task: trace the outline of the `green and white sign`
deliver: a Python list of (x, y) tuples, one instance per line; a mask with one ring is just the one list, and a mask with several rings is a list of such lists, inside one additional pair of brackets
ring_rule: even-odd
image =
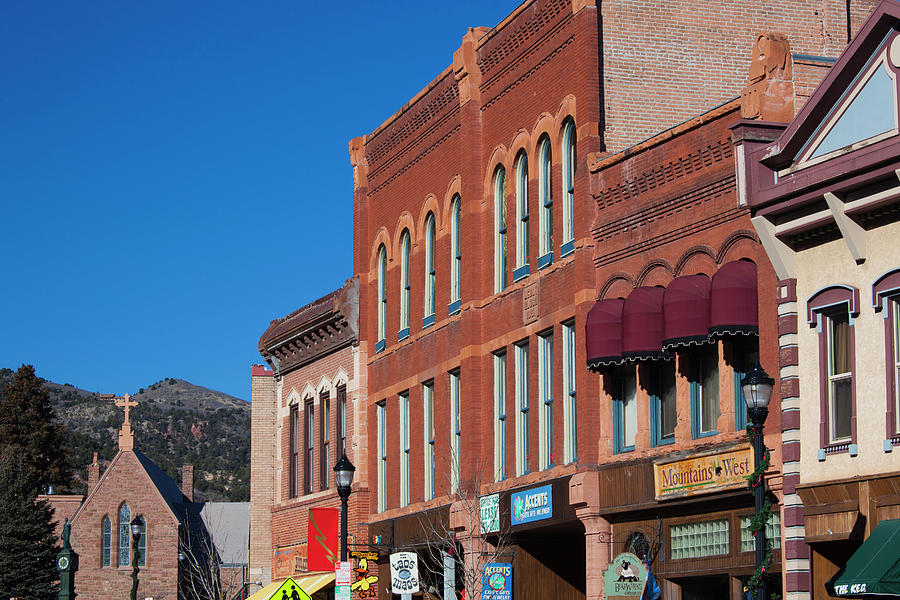
[(484, 534), (498, 532), (500, 528), (499, 507), (499, 493), (480, 497), (480, 511), (481, 533)]
[(647, 568), (637, 556), (631, 553), (621, 553), (611, 562), (609, 567), (604, 573), (604, 584), (607, 600), (640, 600), (647, 577)]

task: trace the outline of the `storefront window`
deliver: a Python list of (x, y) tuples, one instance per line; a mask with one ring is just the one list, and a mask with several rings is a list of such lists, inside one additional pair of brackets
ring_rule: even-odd
[[(766, 527), (766, 539), (771, 541), (773, 549), (777, 549), (781, 547), (781, 527), (780, 514), (777, 512), (773, 512)], [(755, 550), (755, 538), (750, 530), (750, 526), (751, 516), (740, 517), (741, 539), (741, 552), (751, 552)]]
[(720, 415), (719, 396), (719, 374), (717, 345), (710, 345), (698, 356), (693, 360), (692, 371), (691, 392), (693, 437), (697, 438), (717, 433), (717, 422)]
[(615, 452), (621, 452), (634, 450), (637, 430), (637, 406), (636, 395), (637, 391), (635, 370), (631, 369), (619, 372), (619, 397), (614, 399), (613, 407), (614, 413), (614, 432)]
[(671, 555), (673, 560), (704, 557), (729, 553), (729, 523), (727, 519), (714, 520), (670, 526), (671, 546)]

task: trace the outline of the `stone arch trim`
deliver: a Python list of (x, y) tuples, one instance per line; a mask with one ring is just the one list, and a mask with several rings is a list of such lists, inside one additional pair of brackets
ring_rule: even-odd
[(331, 381), (331, 386), (335, 390), (342, 385), (346, 387), (349, 386), (350, 377), (345, 370), (340, 366), (337, 371), (333, 377)]
[[(511, 160), (510, 168), (514, 168), (520, 152), (525, 152), (529, 160), (531, 159), (531, 154), (529, 151), (532, 145), (531, 137), (528, 131), (524, 129), (519, 129), (515, 135), (509, 149), (508, 156)], [(531, 166), (529, 163), (529, 170)]]
[(501, 144), (492, 151), (488, 164), (488, 168), (485, 173), (484, 186), (484, 197), (482, 201), (488, 201), (493, 208), (493, 199), (494, 191), (493, 189), (494, 177), (498, 167), (502, 166), (507, 174), (507, 178), (509, 177), (510, 163), (509, 151)]
[(423, 203), (419, 218), (418, 227), (418, 231), (421, 232), (421, 237), (424, 241), (425, 233), (425, 225), (428, 214), (433, 214), (435, 221), (435, 239), (442, 230), (441, 213), (440, 208), (435, 194), (428, 194)]
[(392, 257), (392, 244), (388, 233), (386, 227), (382, 226), (376, 233), (371, 252), (370, 265), (369, 270), (370, 274), (370, 278), (377, 279), (378, 259), (378, 252), (381, 246), (385, 247), (387, 263), (390, 264)]
[[(292, 387), (290, 391), (285, 399), (285, 405), (288, 406), (295, 405), (299, 405), (303, 399), (303, 395), (294, 388)], [(310, 387), (308, 383), (307, 383), (303, 391), (306, 392), (306, 388)]]
[(637, 287), (643, 285), (646, 278), (654, 269), (661, 268), (665, 269), (670, 279), (674, 277), (674, 269), (670, 262), (664, 259), (655, 259), (648, 262), (643, 268), (637, 279)]
[[(717, 264), (721, 263), (717, 259), (716, 255), (712, 248), (706, 245), (695, 245), (688, 249), (679, 259), (675, 267), (673, 272), (675, 276), (681, 276), (687, 266), (696, 255), (704, 255), (708, 257)], [(712, 273), (709, 274), (711, 278)]]
[(620, 283), (624, 283), (632, 289), (637, 287), (634, 279), (630, 274), (623, 272), (618, 272), (611, 275), (606, 282), (601, 288), (598, 300), (602, 300), (607, 299), (607, 295), (613, 287)]
[(745, 254), (738, 256), (730, 256), (730, 252), (741, 242), (746, 240), (751, 242), (755, 245), (759, 245), (759, 240), (755, 233), (749, 230), (741, 229), (730, 234), (722, 244), (715, 258), (717, 263), (721, 265), (726, 262), (743, 258), (753, 258)]
[(332, 383), (330, 378), (325, 375), (322, 375), (316, 387), (316, 400), (325, 391), (331, 393), (332, 389)]
[(457, 174), (451, 178), (444, 196), (443, 203), (443, 207), (441, 211), (442, 217), (440, 222), (441, 226), (438, 231), (442, 233), (444, 232), (449, 233), (450, 229), (450, 222), (452, 217), (451, 210), (454, 197), (459, 196), (462, 200), (461, 185), (461, 177)]
[(304, 387), (303, 390), (299, 396), (299, 401), (304, 402), (310, 399), (314, 399), (316, 395), (316, 391), (313, 387), (311, 383), (307, 382)]
[[(417, 242), (415, 223), (412, 216), (408, 211), (404, 211), (398, 220), (393, 241), (394, 247), (392, 252), (393, 256), (400, 256), (400, 248), (401, 238), (404, 230), (409, 230), (411, 249)], [(388, 262), (391, 263), (390, 259)]]
[(551, 165), (559, 161), (559, 151), (558, 134), (559, 130), (556, 127), (555, 119), (548, 113), (542, 113), (536, 121), (532, 131), (529, 155), (538, 156), (538, 149), (544, 136), (546, 136), (549, 140), (551, 151)]
[(576, 142), (578, 138), (576, 111), (576, 100), (575, 96), (570, 94), (563, 98), (559, 106), (554, 122), (554, 129), (556, 133), (556, 143), (553, 147), (555, 152), (560, 153), (562, 152), (561, 146), (563, 137), (563, 129), (567, 120), (571, 120), (575, 128)]

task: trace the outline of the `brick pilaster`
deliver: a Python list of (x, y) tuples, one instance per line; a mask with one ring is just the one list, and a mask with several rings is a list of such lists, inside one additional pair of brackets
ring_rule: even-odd
[(274, 504), (275, 482), (276, 381), (273, 372), (260, 365), (253, 365), (251, 373), (251, 470), (250, 493), (250, 553), (249, 560), (251, 581), (261, 581), (264, 585), (271, 582), (273, 562), (272, 535), (272, 508)]

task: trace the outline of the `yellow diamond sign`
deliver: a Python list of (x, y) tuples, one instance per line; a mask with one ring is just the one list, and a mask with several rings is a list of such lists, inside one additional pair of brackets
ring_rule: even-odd
[(312, 600), (311, 596), (304, 591), (292, 578), (288, 577), (280, 587), (270, 596), (270, 600)]

